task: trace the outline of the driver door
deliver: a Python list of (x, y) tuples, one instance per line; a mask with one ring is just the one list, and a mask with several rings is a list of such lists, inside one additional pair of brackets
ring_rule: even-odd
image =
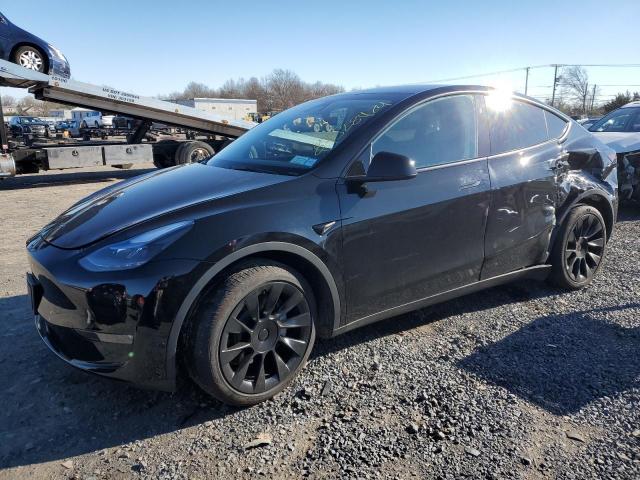
[(379, 151), (386, 151), (407, 156), (413, 159), (418, 173), (414, 179), (371, 183), (366, 184), (367, 192), (353, 191), (347, 181), (337, 185), (343, 221), (343, 267), (348, 307), (347, 322), (376, 317), (381, 312), (407, 307), (427, 297), (475, 282), (479, 279), (484, 256), (484, 235), (490, 199), (490, 186), (487, 159), (479, 154), (478, 141), (485, 131), (484, 122), (479, 122), (476, 96), (464, 94), (435, 99), (411, 108), (373, 141), (360, 169), (366, 169), (369, 159)]

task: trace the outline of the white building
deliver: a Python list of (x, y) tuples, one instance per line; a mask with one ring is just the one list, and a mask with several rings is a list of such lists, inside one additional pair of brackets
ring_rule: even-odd
[(49, 117), (54, 117), (58, 120), (68, 120), (72, 118), (72, 114), (70, 109), (53, 109), (49, 110)]
[(201, 98), (192, 98), (194, 99), (179, 100), (175, 101), (179, 104), (195, 108), (204, 111), (220, 115), (230, 120), (242, 120), (247, 118), (247, 115), (257, 113), (257, 100), (237, 99)]

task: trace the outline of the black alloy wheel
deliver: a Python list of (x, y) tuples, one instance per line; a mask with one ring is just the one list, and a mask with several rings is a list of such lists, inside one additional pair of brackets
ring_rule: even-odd
[(316, 303), (312, 289), (304, 277), (289, 266), (267, 259), (252, 259), (238, 266), (204, 293), (203, 300), (190, 319), (183, 337), (184, 360), (191, 378), (205, 391), (225, 403), (240, 406), (253, 405), (272, 397), (286, 388), (304, 366), (312, 350), (315, 338)]
[(258, 394), (270, 390), (285, 380), (293, 372), (297, 370), (303, 360), (311, 339), (312, 322), (309, 305), (302, 292), (295, 286), (284, 282), (274, 281), (259, 287), (248, 294), (234, 310), (225, 325), (219, 347), (220, 364), (225, 378), (232, 388), (247, 394)]
[(604, 252), (605, 244), (605, 228), (598, 217), (590, 213), (581, 217), (573, 226), (568, 237), (565, 252), (565, 267), (570, 278), (578, 283), (592, 278), (601, 261)]
[(599, 210), (594, 207), (586, 205), (578, 205), (572, 209), (561, 226), (550, 256), (550, 261), (552, 268), (549, 280), (560, 287), (575, 290), (587, 286), (593, 279), (604, 260), (608, 236), (605, 222)]

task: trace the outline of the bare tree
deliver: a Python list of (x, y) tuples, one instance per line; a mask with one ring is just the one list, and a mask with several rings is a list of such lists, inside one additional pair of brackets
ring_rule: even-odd
[(201, 83), (192, 82), (181, 92), (175, 92), (159, 97), (170, 100), (182, 100), (198, 97), (221, 98), (241, 98), (257, 100), (258, 111), (262, 112), (277, 111), (285, 109), (311, 99), (342, 92), (345, 91), (343, 87), (318, 81), (312, 84), (303, 82), (294, 71), (282, 69), (274, 69), (271, 74), (260, 80), (256, 77), (252, 77), (247, 80), (243, 78), (227, 80), (219, 89), (211, 88)]
[(566, 95), (576, 103), (576, 107), (581, 110), (582, 113), (586, 113), (590, 105), (590, 101), (593, 94), (592, 85), (589, 84), (589, 79), (587, 71), (583, 67), (577, 66), (563, 68), (561, 84)]
[(3, 95), (1, 98), (2, 103), (4, 107), (15, 107), (17, 102), (16, 101), (15, 97), (8, 95)]
[(305, 89), (303, 83), (297, 74), (290, 70), (276, 69), (266, 78), (266, 86), (269, 93), (268, 99), (271, 104), (269, 110), (283, 110), (299, 104), (305, 100)]
[(218, 96), (221, 98), (238, 98), (241, 94), (242, 89), (244, 84), (244, 79), (241, 78), (237, 81), (233, 79), (227, 79), (222, 86), (218, 91)]
[(42, 115), (43, 112), (42, 103), (37, 100), (34, 97), (28, 96), (19, 100), (16, 105), (17, 110), (20, 115)]
[(242, 87), (241, 98), (252, 99), (257, 100), (257, 109), (262, 112), (266, 111), (267, 95), (267, 91), (263, 83), (255, 77), (252, 77), (244, 83)]

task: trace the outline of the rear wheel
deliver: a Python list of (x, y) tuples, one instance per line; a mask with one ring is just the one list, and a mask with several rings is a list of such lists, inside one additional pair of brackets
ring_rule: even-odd
[(552, 273), (550, 279), (553, 283), (563, 288), (575, 290), (585, 287), (590, 283), (604, 260), (607, 238), (606, 225), (602, 216), (596, 208), (585, 205), (581, 205), (574, 208), (570, 213), (562, 226), (552, 252), (551, 258), (552, 266)]
[(22, 46), (15, 51), (14, 56), (14, 62), (23, 67), (26, 68), (43, 73), (46, 71), (47, 63), (46, 58), (40, 50), (31, 46)]
[(187, 366), (193, 380), (207, 392), (225, 403), (243, 406), (255, 404), (270, 398), (284, 389), (304, 366), (313, 346), (315, 335), (314, 319), (315, 313), (315, 301), (310, 288), (304, 279), (296, 272), (283, 265), (273, 262), (258, 262), (237, 269), (222, 282), (210, 299), (203, 303), (194, 316), (186, 334)]
[(200, 141), (188, 141), (179, 146), (175, 154), (175, 163), (180, 164), (193, 163), (208, 159), (215, 153), (212, 147), (207, 143)]

